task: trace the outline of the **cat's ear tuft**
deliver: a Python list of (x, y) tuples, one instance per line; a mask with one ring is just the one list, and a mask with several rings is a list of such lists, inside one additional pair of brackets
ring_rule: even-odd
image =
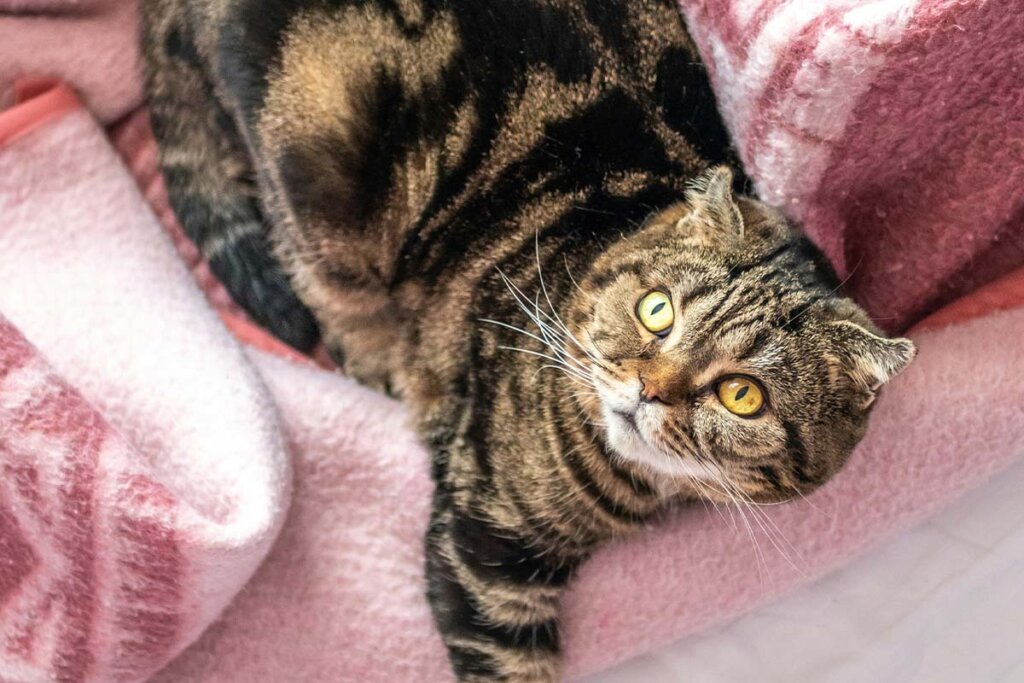
[(693, 210), (718, 230), (731, 237), (743, 237), (745, 228), (743, 215), (732, 194), (733, 174), (729, 167), (723, 165), (710, 168), (694, 180), (686, 194), (687, 202)]
[(874, 334), (862, 326), (850, 321), (837, 321), (828, 324), (834, 337), (837, 354), (847, 374), (860, 386), (873, 394), (905, 369), (916, 356), (917, 350), (913, 342), (905, 338), (888, 338)]

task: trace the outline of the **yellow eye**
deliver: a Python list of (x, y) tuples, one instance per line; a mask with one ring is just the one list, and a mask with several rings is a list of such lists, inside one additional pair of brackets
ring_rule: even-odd
[(717, 392), (719, 400), (726, 409), (739, 416), (746, 417), (753, 416), (760, 412), (764, 405), (764, 394), (759, 384), (751, 378), (740, 376), (734, 376), (723, 379), (718, 385)]
[(638, 303), (636, 313), (642, 325), (651, 332), (657, 334), (665, 334), (672, 327), (674, 320), (674, 312), (671, 300), (667, 294), (661, 291), (655, 290), (645, 295)]

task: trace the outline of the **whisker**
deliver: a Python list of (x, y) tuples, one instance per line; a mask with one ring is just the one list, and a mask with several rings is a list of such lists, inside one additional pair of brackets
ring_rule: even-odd
[[(544, 280), (539, 254), (539, 233), (535, 233), (535, 248), (538, 277), (542, 292), (550, 309), (550, 313), (541, 308), (538, 301), (534, 301), (534, 312), (528, 311), (525, 302), (529, 300), (519, 287), (512, 282), (504, 272), (498, 269), (498, 273), (520, 306), (542, 330), (547, 327), (547, 331), (564, 343), (566, 336), (588, 358), (596, 364), (604, 366), (602, 361), (589, 350), (583, 346), (562, 320), (554, 306)], [(542, 320), (542, 316), (552, 322), (554, 327)]]
[(574, 286), (579, 292), (592, 301), (596, 299), (595, 295), (582, 289), (572, 274), (570, 269), (567, 255), (563, 255), (564, 264), (567, 275)]
[(481, 318), (477, 321), (485, 323), (499, 326), (519, 333), (531, 338), (544, 344), (550, 346), (549, 342), (523, 329), (507, 323), (485, 318)]
[[(745, 491), (736, 487), (737, 494), (742, 497), (755, 513), (761, 516), (764, 521), (771, 526), (778, 535), (779, 539), (787, 545), (792, 552), (799, 556), (800, 552), (785, 536), (773, 519), (765, 511), (760, 508), (775, 504), (769, 503), (767, 504), (754, 502)], [(799, 571), (803, 571), (798, 568), (793, 567)]]
[[(542, 318), (546, 318), (554, 323), (559, 322), (540, 307), (538, 301), (534, 302), (532, 311), (530, 310), (529, 301), (524, 293), (499, 269), (499, 273), (520, 309), (536, 324), (543, 335), (564, 344), (564, 336)], [(579, 345), (569, 333), (570, 338)], [(580, 348), (586, 354), (586, 349)]]
[(798, 549), (792, 544), (774, 521), (764, 511), (760, 509), (761, 505), (752, 500), (749, 495), (730, 480), (716, 463), (706, 461), (701, 465), (706, 469), (712, 466), (719, 472), (717, 479), (729, 492), (732, 499), (741, 503), (752, 514), (755, 521), (775, 549), (792, 568), (802, 575), (806, 575), (805, 571), (795, 563), (789, 553), (781, 546), (785, 545), (802, 563), (807, 564)]
[[(721, 494), (729, 499), (738, 512), (752, 542), (758, 562), (759, 579), (764, 590), (764, 573), (768, 575), (770, 584), (774, 589), (774, 579), (771, 574), (767, 559), (756, 538), (756, 534), (747, 516), (746, 511), (750, 512), (758, 526), (775, 548), (796, 570), (800, 571), (792, 562), (789, 557), (776, 541), (762, 520), (763, 512), (749, 505), (749, 497), (735, 486), (721, 468), (717, 464), (701, 455), (696, 451), (691, 452), (700, 466), (718, 483), (722, 485), (725, 491), (717, 490), (708, 484), (708, 488)], [(761, 568), (762, 562), (764, 566), (763, 574)]]
[(591, 386), (577, 375), (571, 372), (564, 367), (559, 365), (545, 364), (538, 368), (531, 377), (531, 381), (534, 381), (541, 372), (546, 369), (554, 369), (561, 372), (572, 381), (582, 386)]
[(529, 350), (516, 347), (512, 347), (500, 346), (499, 349), (517, 351), (529, 355), (543, 358), (550, 361), (555, 364), (547, 364), (542, 366), (535, 371), (534, 378), (540, 372), (545, 369), (550, 368), (556, 369), (564, 373), (569, 377), (579, 382), (584, 386), (590, 386), (587, 377), (579, 373), (570, 366), (561, 363), (547, 355)]

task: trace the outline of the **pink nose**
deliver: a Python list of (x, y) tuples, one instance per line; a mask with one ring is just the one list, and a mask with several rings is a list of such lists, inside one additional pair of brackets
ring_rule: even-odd
[(652, 402), (656, 401), (668, 404), (667, 395), (664, 389), (658, 386), (650, 379), (641, 377), (641, 387), (640, 396), (643, 401)]

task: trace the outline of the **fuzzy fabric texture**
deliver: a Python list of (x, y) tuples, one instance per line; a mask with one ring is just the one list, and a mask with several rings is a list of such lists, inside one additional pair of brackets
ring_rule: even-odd
[[(422, 592), (422, 547), (430, 490), (426, 458), (395, 403), (310, 364), (239, 349), (203, 299), (97, 126), (79, 110), (0, 145), (0, 395), (0, 681), (141, 681), (214, 624), (156, 680), (169, 682), (329, 681), (443, 681), (450, 677)], [(711, 66), (727, 117), (761, 191), (804, 219), (875, 313), (895, 326), (1019, 263), (1003, 234), (1020, 191), (1006, 184), (1020, 173), (1018, 103), (990, 59), (1011, 65), (1022, 56), (1018, 16), (1004, 1), (707, 2), (683, 4)], [(882, 397), (867, 438), (837, 480), (808, 500), (764, 509), (765, 529), (751, 519), (756, 547), (739, 516), (698, 506), (669, 515), (645, 534), (606, 548), (585, 566), (565, 605), (569, 674), (575, 678), (738, 614), (820, 575), (995, 473), (1024, 450), (1024, 348), (1005, 342), (1024, 335), (1024, 273), (1019, 271), (933, 317), (928, 329), (914, 334), (922, 354)], [(0, 2), (0, 84), (14, 81), (15, 71), (65, 73), (107, 122), (130, 108), (139, 86), (70, 50), (51, 53), (69, 26), (104, 26), (126, 35), (97, 37), (126, 47), (119, 60), (135, 62), (126, 0), (74, 4), (51, 0), (18, 17), (3, 12), (29, 3)], [(161, 218), (171, 224), (142, 117), (119, 129), (118, 141)], [(202, 277), (216, 309), (248, 340), (281, 350), (234, 314), (207, 274)], [(972, 114), (948, 130), (931, 116), (961, 116), (954, 103), (930, 99), (947, 86)], [(922, 193), (921, 214), (887, 213), (905, 186)], [(286, 521), (290, 475), (281, 440), (287, 444), (296, 487)], [(1015, 104), (1002, 127), (993, 124), (994, 111)], [(990, 168), (981, 163), (990, 143), (1000, 155)], [(54, 33), (28, 31), (37, 22), (53, 21)], [(283, 523), (280, 539), (245, 586)], [(886, 283), (886, 298), (872, 293), (873, 281)], [(971, 192), (994, 189), (986, 204)]]
[(142, 98), (142, 84), (137, 72), (139, 66), (137, 3), (133, 0), (0, 0), (0, 110), (11, 103), (9, 96), (15, 80), (28, 76), (55, 77), (74, 85), (92, 113), (104, 124), (112, 123), (140, 105)]
[(1019, 87), (1024, 66), (1024, 13), (1014, 0), (683, 0), (681, 6), (710, 70), (722, 113), (762, 197), (803, 221), (814, 239), (825, 249), (851, 291), (884, 328), (898, 330), (977, 287), (1024, 264), (1024, 88)]
[(98, 124), (80, 107), (10, 139), (0, 149), (0, 491), (0, 681), (142, 681), (198, 636), (249, 578), (269, 548), (284, 518), (292, 478), (272, 401), (253, 367), (201, 295)]

